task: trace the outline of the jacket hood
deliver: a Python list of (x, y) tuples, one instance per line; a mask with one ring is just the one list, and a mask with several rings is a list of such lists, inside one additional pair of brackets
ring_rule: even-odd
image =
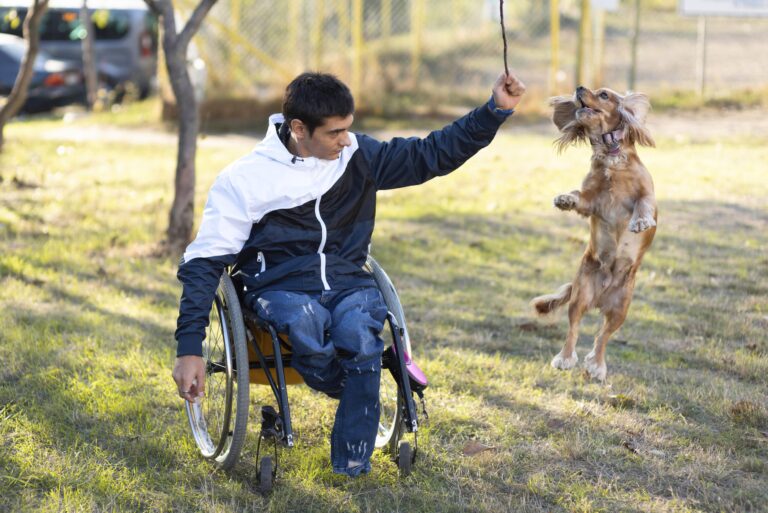
[(298, 157), (292, 154), (286, 147), (280, 139), (278, 132), (278, 126), (285, 122), (284, 117), (281, 113), (277, 113), (270, 116), (265, 137), (261, 142), (257, 144), (253, 151), (257, 154), (265, 157), (277, 162), (299, 168), (312, 168), (327, 165), (330, 161), (313, 157)]

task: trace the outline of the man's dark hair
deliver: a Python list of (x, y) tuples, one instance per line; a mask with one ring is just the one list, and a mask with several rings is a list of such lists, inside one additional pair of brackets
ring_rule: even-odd
[(346, 117), (354, 112), (354, 100), (348, 87), (333, 75), (315, 72), (305, 72), (294, 79), (286, 88), (282, 106), (283, 115), (287, 124), (294, 119), (301, 120), (308, 128), (310, 137), (316, 128), (324, 123), (325, 118), (336, 116)]

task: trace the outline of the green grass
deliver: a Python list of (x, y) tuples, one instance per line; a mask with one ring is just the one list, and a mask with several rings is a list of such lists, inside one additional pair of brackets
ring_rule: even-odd
[(677, 90), (659, 91), (654, 94), (654, 109), (661, 112), (671, 110), (732, 109), (740, 110), (744, 109), (765, 108), (768, 104), (768, 88), (764, 88), (759, 88), (727, 91), (708, 92), (704, 96), (700, 96), (691, 91)]
[[(155, 244), (162, 236), (171, 199), (175, 145), (100, 144), (42, 140), (35, 135), (58, 126), (51, 120), (34, 120), (8, 127), (6, 150), (0, 160), (0, 511), (405, 512), (523, 511), (615, 512), (767, 511), (768, 447), (768, 184), (765, 179), (766, 141), (719, 140), (716, 144), (666, 140), (640, 154), (655, 178), (660, 207), (659, 231), (642, 268), (629, 318), (608, 349), (608, 383), (591, 382), (581, 371), (557, 372), (548, 365), (564, 339), (567, 322), (533, 323), (527, 303), (535, 295), (551, 291), (573, 275), (588, 232), (584, 220), (552, 209), (551, 198), (580, 184), (589, 160), (584, 147), (556, 156), (549, 136), (503, 134), (458, 173), (416, 188), (381, 193), (373, 252), (397, 285), (406, 310), (417, 359), (432, 380), (427, 395), (431, 419), (419, 434), (419, 458), (412, 476), (401, 480), (387, 456), (376, 454), (372, 474), (352, 481), (331, 474), (327, 455), (334, 403), (300, 385), (289, 389), (298, 446), (281, 454), (277, 490), (267, 499), (256, 493), (256, 415), (252, 412), (246, 449), (233, 473), (217, 472), (198, 455), (170, 375), (179, 287), (175, 279), (175, 260), (155, 256)], [(197, 217), (216, 171), (251, 148), (209, 143), (200, 148)], [(594, 314), (585, 319), (578, 351), (584, 355), (600, 320)], [(116, 121), (121, 126), (141, 125), (141, 109)], [(492, 447), (473, 456), (463, 455), (466, 444), (473, 441)], [(269, 395), (254, 385), (255, 402), (262, 405)]]

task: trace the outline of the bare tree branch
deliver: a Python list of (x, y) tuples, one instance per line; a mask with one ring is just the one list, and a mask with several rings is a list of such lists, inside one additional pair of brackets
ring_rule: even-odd
[[(176, 34), (174, 10), (172, 2), (169, 0), (143, 0), (154, 13), (162, 18), (163, 30), (167, 33), (169, 32), (174, 38), (174, 44)], [(167, 30), (171, 28), (174, 30)]]
[(186, 49), (193, 36), (198, 30), (203, 20), (217, 0), (202, 0), (196, 7), (183, 29), (178, 38), (178, 45)]
[(145, 0), (145, 2), (150, 10), (156, 15), (158, 16), (162, 13), (161, 12), (155, 1), (156, 0)]
[(48, 7), (49, 0), (33, 0), (24, 22), (23, 29), (24, 38), (27, 42), (27, 50), (21, 63), (19, 71), (13, 87), (5, 103), (0, 110), (0, 148), (2, 148), (3, 140), (2, 132), (6, 123), (19, 111), (26, 101), (29, 86), (34, 75), (34, 65), (39, 49), (39, 41), (40, 37), (39, 30), (40, 21)]

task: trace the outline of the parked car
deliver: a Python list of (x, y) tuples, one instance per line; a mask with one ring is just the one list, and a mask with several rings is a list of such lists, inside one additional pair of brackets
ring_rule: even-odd
[[(114, 81), (116, 87), (133, 86), (141, 98), (146, 97), (151, 91), (155, 83), (157, 65), (158, 27), (157, 19), (142, 0), (89, 0), (88, 5), (95, 31), (94, 50), (98, 69), (109, 69), (110, 80)], [(41, 47), (51, 58), (75, 62), (82, 68), (82, 38), (86, 35), (79, 16), (82, 0), (50, 0), (49, 8), (41, 21)], [(23, 22), (28, 10), (29, 0), (0, 0), (0, 32), (21, 36)]]
[[(37, 112), (49, 110), (55, 107), (83, 101), (84, 97), (84, 86), (83, 77), (80, 67), (76, 62), (53, 59), (41, 50), (35, 59), (33, 76), (28, 92), (27, 100), (21, 110), (28, 112)], [(5, 34), (0, 34), (0, 96), (6, 96), (11, 92), (17, 77), (23, 59), (27, 51), (27, 43), (22, 38)]]

